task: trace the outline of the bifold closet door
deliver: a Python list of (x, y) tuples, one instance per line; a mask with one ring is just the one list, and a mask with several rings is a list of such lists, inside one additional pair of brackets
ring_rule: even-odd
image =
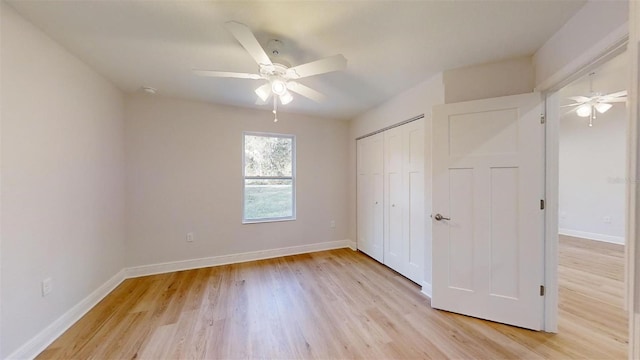
[(402, 126), (403, 132), (403, 178), (402, 193), (404, 216), (402, 217), (404, 262), (404, 269), (401, 273), (413, 281), (421, 285), (424, 279), (425, 239), (425, 205), (424, 188), (425, 180), (424, 176), (425, 152), (425, 137), (424, 118)]
[(384, 192), (383, 181), (383, 154), (384, 146), (382, 134), (377, 134), (357, 141), (357, 224), (358, 238), (357, 245), (359, 250), (367, 254), (378, 261), (383, 262), (383, 218), (384, 214), (383, 205), (383, 196)]
[(384, 264), (397, 271), (403, 275), (406, 261), (405, 246), (403, 239), (403, 218), (404, 212), (403, 185), (403, 129), (404, 125), (384, 132), (384, 207), (385, 214), (384, 219)]
[(420, 119), (409, 123), (357, 141), (357, 213), (358, 249), (417, 283), (422, 284), (424, 273), (424, 228), (425, 224), (424, 199), (424, 120)]
[(424, 170), (424, 120), (421, 119), (384, 132), (384, 158), (385, 216), (384, 263), (391, 268), (415, 282), (421, 284), (424, 277)]

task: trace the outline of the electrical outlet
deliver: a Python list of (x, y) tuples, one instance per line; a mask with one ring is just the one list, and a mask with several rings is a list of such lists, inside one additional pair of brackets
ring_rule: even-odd
[(612, 220), (610, 216), (606, 216), (604, 217), (603, 218), (603, 222), (606, 224), (611, 224)]
[(335, 228), (336, 224), (335, 226), (335, 220), (331, 220), (330, 223), (330, 228)]
[(43, 297), (49, 294), (53, 289), (53, 283), (52, 278), (47, 278), (42, 281), (41, 286), (42, 295)]
[(194, 236), (193, 232), (190, 232), (186, 234), (186, 241), (189, 242), (193, 242), (194, 240)]

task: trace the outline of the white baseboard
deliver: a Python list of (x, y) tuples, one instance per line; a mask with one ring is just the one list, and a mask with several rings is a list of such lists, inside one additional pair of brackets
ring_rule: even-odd
[(581, 231), (561, 228), (558, 231), (560, 235), (564, 235), (569, 236), (582, 238), (599, 241), (624, 245), (625, 241), (624, 237), (608, 235)]
[(428, 297), (430, 300), (432, 297), (432, 284), (431, 284), (424, 281), (422, 283), (422, 288), (421, 293)]
[(90, 310), (119, 285), (125, 278), (125, 271), (124, 268), (85, 298), (40, 332), (34, 337), (9, 355), (6, 359), (33, 359), (45, 349)]
[(353, 249), (351, 250), (357, 251), (357, 244), (356, 242), (351, 240), (347, 240), (349, 243), (349, 248)]
[(126, 277), (131, 278), (171, 272), (237, 263), (266, 259), (284, 256), (315, 252), (320, 251), (351, 247), (350, 240), (335, 241), (305, 245), (274, 249), (211, 257), (189, 260), (177, 261), (132, 267), (126, 269)]

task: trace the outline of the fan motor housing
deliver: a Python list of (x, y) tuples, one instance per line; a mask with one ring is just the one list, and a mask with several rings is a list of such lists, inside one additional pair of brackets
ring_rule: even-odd
[(289, 66), (279, 63), (273, 63), (273, 66), (261, 66), (260, 70), (260, 74), (263, 76), (267, 78), (272, 77), (285, 77), (287, 70)]

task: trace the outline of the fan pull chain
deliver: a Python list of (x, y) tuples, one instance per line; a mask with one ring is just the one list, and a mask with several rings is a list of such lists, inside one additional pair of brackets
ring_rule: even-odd
[(274, 123), (277, 122), (278, 122), (277, 115), (277, 96), (274, 95), (273, 98), (274, 108), (273, 106), (273, 111), (272, 111), (274, 115)]
[[(593, 128), (593, 123), (596, 118), (596, 109), (593, 104), (590, 105), (591, 109), (591, 113), (589, 117), (589, 122), (588, 126)], [(591, 72), (590, 74), (589, 72), (589, 92), (590, 90), (589, 96), (592, 97), (594, 96), (593, 89), (593, 78), (595, 74), (595, 72)]]

